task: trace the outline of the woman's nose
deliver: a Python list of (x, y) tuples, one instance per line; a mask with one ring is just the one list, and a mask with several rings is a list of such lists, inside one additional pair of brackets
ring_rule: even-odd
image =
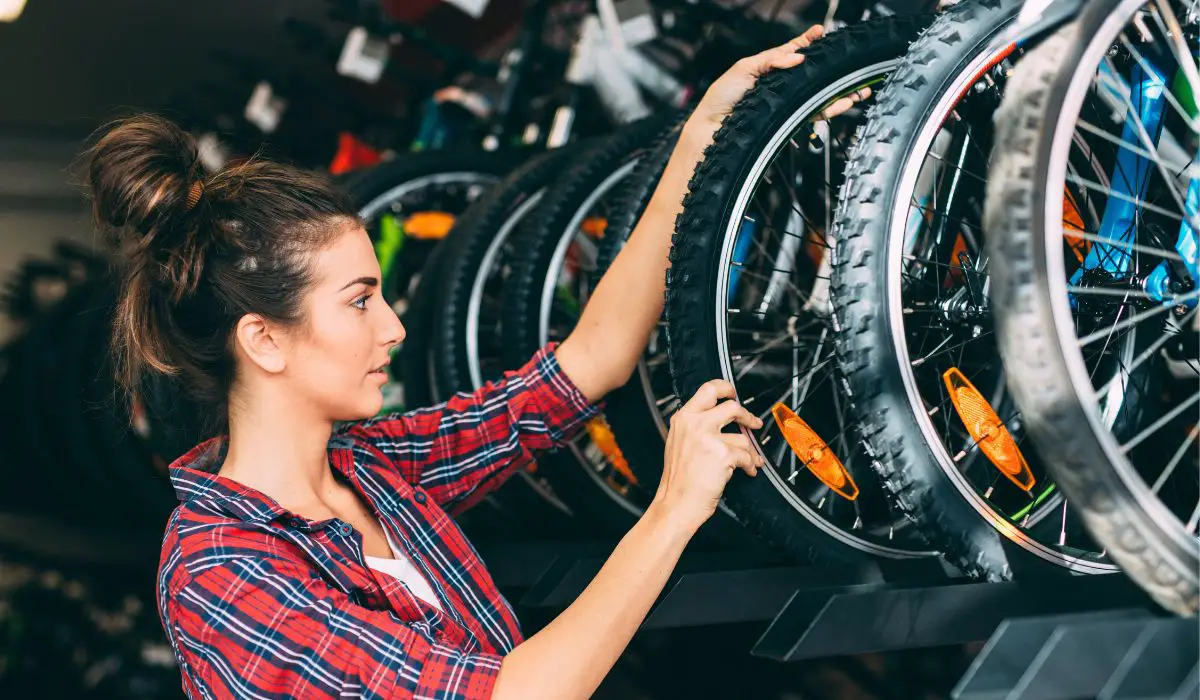
[(392, 346), (400, 344), (406, 338), (406, 330), (395, 311), (389, 307), (388, 310), (389, 323), (385, 333), (386, 344)]

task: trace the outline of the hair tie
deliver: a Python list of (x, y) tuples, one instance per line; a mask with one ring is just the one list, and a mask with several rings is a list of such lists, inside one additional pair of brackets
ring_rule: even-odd
[(189, 211), (195, 207), (199, 201), (205, 189), (204, 184), (202, 180), (195, 180), (191, 186), (187, 198), (187, 209)]

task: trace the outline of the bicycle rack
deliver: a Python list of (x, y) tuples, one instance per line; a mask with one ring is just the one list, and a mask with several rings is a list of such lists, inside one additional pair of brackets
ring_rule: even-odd
[[(970, 581), (942, 561), (934, 559), (795, 566), (742, 553), (687, 551), (639, 629), (644, 630), (760, 622), (767, 626), (749, 653), (782, 662), (975, 642), (986, 642), (953, 692), (954, 700), (1051, 700), (1086, 697), (1116, 700), (1131, 698), (1195, 698), (1200, 690), (1200, 626), (1197, 621), (1168, 617), (1124, 575), (1023, 577), (1009, 582)], [(518, 606), (530, 609), (561, 609), (575, 599), (597, 573), (616, 543), (529, 543), (480, 548), (498, 586), (509, 590)]]

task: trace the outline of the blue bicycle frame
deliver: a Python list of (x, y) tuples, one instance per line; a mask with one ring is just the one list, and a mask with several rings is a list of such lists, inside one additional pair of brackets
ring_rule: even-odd
[[(1078, 285), (1087, 271), (1102, 269), (1117, 280), (1133, 274), (1133, 252), (1140, 221), (1140, 210), (1145, 202), (1153, 163), (1146, 155), (1147, 150), (1137, 146), (1141, 141), (1139, 123), (1151, 141), (1157, 143), (1160, 137), (1171, 83), (1162, 69), (1148, 59), (1136, 61), (1131, 70), (1129, 104), (1133, 109), (1128, 111), (1123, 127), (1122, 142), (1129, 145), (1119, 150), (1110, 180), (1111, 187), (1097, 234), (1098, 240), (1091, 246), (1082, 266), (1071, 276), (1071, 285)], [(1184, 213), (1175, 247), (1194, 283), (1197, 279), (1197, 231), (1190, 223), (1200, 207), (1200, 177), (1189, 177)], [(1165, 260), (1158, 264), (1143, 282), (1144, 290), (1153, 301), (1171, 305), (1181, 303), (1193, 308), (1197, 303), (1196, 294), (1178, 298), (1177, 292), (1171, 289), (1173, 281), (1171, 268)], [(1119, 83), (1110, 71), (1101, 69), (1110, 76), (1110, 86)], [(1119, 97), (1116, 86), (1110, 88)]]

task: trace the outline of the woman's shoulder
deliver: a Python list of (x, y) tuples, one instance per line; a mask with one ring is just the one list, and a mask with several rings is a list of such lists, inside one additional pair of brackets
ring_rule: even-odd
[(287, 566), (306, 567), (306, 563), (297, 546), (282, 535), (282, 530), (273, 526), (269, 518), (239, 517), (224, 512), (203, 501), (193, 501), (178, 505), (168, 521), (165, 529), (160, 556), (159, 585), (163, 592), (177, 591), (189, 582), (215, 568), (235, 566), (249, 562), (274, 561)]

